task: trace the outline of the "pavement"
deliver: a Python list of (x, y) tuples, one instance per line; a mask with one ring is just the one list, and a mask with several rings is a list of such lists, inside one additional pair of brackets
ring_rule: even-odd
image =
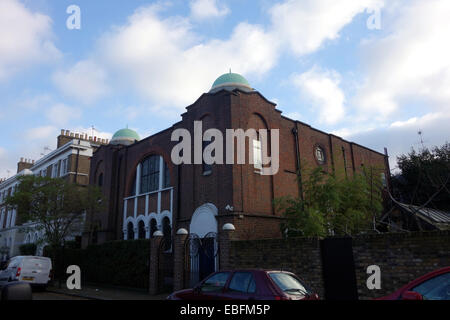
[(127, 289), (120, 288), (99, 286), (91, 285), (82, 285), (82, 289), (75, 289), (71, 290), (66, 287), (64, 282), (61, 288), (59, 288), (58, 284), (50, 285), (47, 287), (46, 292), (56, 294), (68, 296), (76, 299), (80, 298), (92, 300), (165, 300), (169, 293), (155, 295), (151, 295), (147, 292), (139, 290)]

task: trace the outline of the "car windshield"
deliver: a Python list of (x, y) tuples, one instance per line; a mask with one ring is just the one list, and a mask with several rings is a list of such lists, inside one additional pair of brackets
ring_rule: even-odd
[(282, 291), (290, 294), (305, 295), (308, 293), (306, 286), (301, 283), (298, 279), (287, 273), (277, 272), (272, 272), (268, 274), (270, 277)]
[(230, 274), (229, 272), (221, 272), (223, 273), (218, 273), (212, 276), (205, 281), (201, 287), (201, 291), (204, 292), (219, 292), (223, 289)]
[(424, 300), (450, 300), (450, 273), (446, 273), (441, 275), (434, 277), (428, 280), (413, 288), (412, 290), (421, 294)]

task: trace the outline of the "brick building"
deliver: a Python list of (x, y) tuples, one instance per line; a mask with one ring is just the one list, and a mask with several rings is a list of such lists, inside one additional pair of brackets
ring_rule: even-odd
[[(0, 180), (0, 246), (2, 250), (1, 258), (11, 257), (19, 254), (19, 245), (29, 243), (35, 243), (41, 236), (38, 231), (32, 231), (33, 225), (26, 221), (22, 221), (20, 216), (15, 209), (8, 209), (4, 204), (4, 200), (15, 191), (19, 182), (18, 178), (23, 175), (28, 175), (45, 176), (55, 178), (63, 178), (70, 182), (85, 185), (89, 184), (90, 164), (90, 160), (94, 151), (103, 144), (108, 144), (108, 140), (69, 131), (70, 130), (61, 130), (61, 134), (57, 138), (57, 148), (41, 158), (37, 161), (21, 158), (17, 166), (17, 174), (7, 179)], [(26, 232), (22, 232), (20, 227), (26, 227), (30, 228)], [(42, 243), (38, 249), (38, 253), (42, 253)], [(82, 232), (81, 228), (79, 236)]]
[[(273, 200), (283, 196), (299, 196), (301, 187), (296, 175), (300, 168), (320, 166), (329, 171), (350, 175), (364, 167), (375, 168), (385, 181), (389, 174), (387, 155), (316, 129), (307, 124), (288, 118), (260, 93), (252, 88), (244, 78), (237, 74), (229, 73), (217, 78), (209, 92), (202, 95), (182, 115), (182, 120), (167, 129), (141, 140), (135, 132), (129, 129), (122, 129), (116, 133), (109, 144), (100, 147), (92, 156), (90, 183), (100, 185), (108, 202), (108, 210), (95, 217), (97, 228), (95, 237), (83, 236), (83, 246), (93, 242), (99, 243), (111, 240), (149, 238), (159, 229), (168, 239), (174, 230), (182, 228), (202, 238), (209, 233), (219, 233), (224, 224), (232, 223), (235, 227), (234, 237), (238, 239), (280, 238), (280, 215), (273, 206)], [(203, 134), (207, 129), (216, 128), (226, 135), (226, 129), (279, 129), (279, 171), (274, 175), (262, 175), (256, 164), (186, 164), (174, 165), (171, 159), (172, 148), (180, 142), (170, 140), (175, 129), (187, 129), (194, 137), (194, 121), (202, 121)], [(193, 138), (191, 142), (192, 150), (196, 149)], [(246, 149), (250, 148), (248, 139)]]

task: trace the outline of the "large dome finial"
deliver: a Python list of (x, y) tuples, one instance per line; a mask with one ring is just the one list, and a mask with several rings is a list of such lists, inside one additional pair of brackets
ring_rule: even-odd
[(115, 133), (112, 138), (110, 142), (110, 144), (117, 145), (130, 145), (138, 141), (140, 141), (140, 138), (138, 134), (133, 130), (129, 129), (127, 124), (126, 128), (120, 130)]
[(233, 91), (231, 90), (238, 89), (247, 92), (253, 91), (253, 89), (245, 78), (241, 75), (236, 73), (232, 73), (230, 67), (229, 73), (225, 73), (215, 80), (209, 93), (214, 93), (223, 89)]

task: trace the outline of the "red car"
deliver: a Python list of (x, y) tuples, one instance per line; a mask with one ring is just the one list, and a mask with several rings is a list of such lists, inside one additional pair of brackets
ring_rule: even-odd
[(236, 270), (232, 271), (225, 271), (215, 272), (202, 281), (192, 289), (188, 289), (175, 292), (168, 296), (167, 299), (172, 300), (318, 300), (318, 295), (312, 292), (310, 288), (299, 278), (295, 274), (284, 271), (248, 270)]
[(450, 300), (450, 267), (446, 267), (441, 269), (431, 272), (414, 280), (393, 293), (387, 296), (376, 299), (377, 300)]

